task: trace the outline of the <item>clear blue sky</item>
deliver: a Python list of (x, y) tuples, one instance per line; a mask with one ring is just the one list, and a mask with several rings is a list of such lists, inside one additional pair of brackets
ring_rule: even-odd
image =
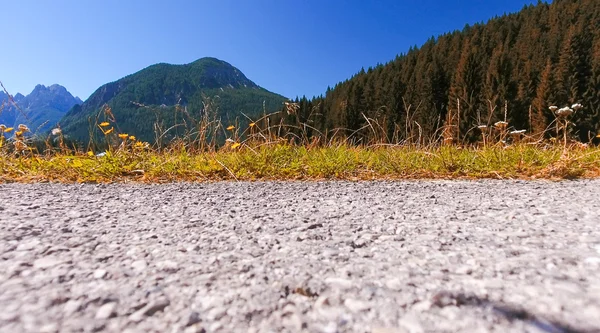
[(264, 0), (0, 0), (2, 12), (0, 23), (3, 45), (0, 54), (0, 79), (11, 94), (27, 94), (39, 83), (47, 85), (59, 83), (84, 100), (100, 86), (159, 62), (182, 64), (207, 56), (217, 57), (239, 68), (247, 77), (265, 88), (288, 97), (317, 95), (365, 67), (387, 62), (413, 45), (422, 45), (429, 37), (462, 28), (467, 24), (485, 21), (496, 15), (520, 10), (523, 6), (535, 0)]

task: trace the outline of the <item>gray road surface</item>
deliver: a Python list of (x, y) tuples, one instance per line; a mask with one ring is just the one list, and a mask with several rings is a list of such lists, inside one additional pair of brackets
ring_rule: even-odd
[(291, 182), (142, 185), (100, 185), (16, 184), (0, 185), (0, 332), (349, 332), (600, 332), (600, 181), (551, 182), (493, 181), (417, 181), (413, 182)]

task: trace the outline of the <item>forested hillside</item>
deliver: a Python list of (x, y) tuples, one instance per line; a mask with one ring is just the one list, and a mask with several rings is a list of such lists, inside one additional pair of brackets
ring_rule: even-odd
[[(118, 132), (130, 133), (145, 141), (153, 141), (156, 135), (162, 135), (165, 130), (164, 141), (191, 131), (197, 127), (197, 123), (207, 112), (211, 112), (213, 117), (223, 122), (225, 126), (235, 123), (236, 119), (242, 121), (246, 120), (242, 113), (255, 118), (264, 112), (275, 111), (280, 107), (285, 98), (260, 87), (250, 80), (240, 71), (228, 63), (214, 58), (203, 58), (187, 65), (158, 64), (153, 65), (117, 81), (106, 84), (97, 89), (83, 104), (74, 106), (59, 123), (68, 139), (87, 142), (90, 134), (102, 136), (97, 124), (108, 119)], [(109, 117), (103, 112), (105, 105), (112, 109)]]
[(553, 122), (554, 116), (548, 107), (554, 105), (561, 107), (575, 103), (582, 103), (584, 108), (573, 115), (573, 134), (586, 142), (600, 131), (600, 0), (556, 0), (551, 4), (540, 2), (536, 5), (527, 6), (517, 13), (494, 18), (484, 24), (478, 24), (428, 40), (419, 48), (413, 48), (386, 64), (362, 70), (350, 79), (340, 83), (319, 98), (295, 100), (300, 105), (295, 114), (288, 116), (288, 122), (304, 122), (324, 133), (336, 128), (345, 128), (347, 135), (356, 131), (364, 137), (374, 134), (372, 127), (379, 126), (388, 140), (401, 141), (419, 133), (423, 137), (439, 139), (445, 125), (451, 128), (454, 137), (462, 142), (471, 142), (479, 139), (478, 125), (489, 125), (506, 117), (511, 129), (524, 129), (529, 134), (551, 136), (553, 131), (544, 132)]

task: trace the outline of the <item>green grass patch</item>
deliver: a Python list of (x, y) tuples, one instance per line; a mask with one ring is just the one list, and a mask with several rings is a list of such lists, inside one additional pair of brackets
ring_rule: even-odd
[(42, 181), (63, 182), (113, 182), (128, 181), (151, 182), (243, 180), (317, 180), (328, 179), (351, 180), (395, 179), (472, 179), (485, 178), (508, 179), (532, 179), (536, 178), (559, 179), (590, 178), (600, 176), (600, 148), (565, 148), (557, 146), (542, 147), (524, 144), (506, 147), (494, 146), (483, 148), (463, 148), (456, 146), (421, 148), (402, 146), (389, 146), (368, 148), (343, 145), (313, 148), (283, 144), (273, 144), (253, 147), (243, 145), (238, 148), (205, 153), (189, 152), (183, 149), (162, 152), (150, 151), (116, 151), (100, 157), (83, 154), (63, 154), (23, 156), (8, 154), (0, 155), (0, 182), (38, 182)]

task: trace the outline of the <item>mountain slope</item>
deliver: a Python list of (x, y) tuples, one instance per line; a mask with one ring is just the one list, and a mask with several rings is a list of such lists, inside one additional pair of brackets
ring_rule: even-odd
[[(298, 100), (300, 107), (298, 111), (301, 121), (310, 121), (322, 132), (336, 128), (348, 128), (347, 135), (361, 128), (353, 137), (373, 138), (373, 129), (363, 115), (375, 120), (383, 129), (379, 136), (386, 136), (394, 141), (413, 140), (420, 136), (439, 138), (444, 125), (451, 125), (449, 133), (456, 140), (471, 142), (482, 139), (477, 125), (489, 125), (504, 118), (505, 104), (507, 108), (506, 116), (511, 129), (525, 129), (529, 133), (540, 134), (553, 125), (554, 115), (547, 109), (551, 105), (565, 106), (581, 102), (585, 108), (573, 116), (573, 134), (586, 142), (600, 131), (600, 0), (556, 0), (551, 4), (542, 3), (524, 7), (520, 12), (491, 19), (488, 23), (475, 25), (431, 39), (419, 48), (413, 48), (386, 64), (363, 70), (347, 81), (339, 83), (322, 97)], [(546, 131), (546, 135), (554, 135), (552, 131)], [(312, 112), (315, 106), (319, 112)]]
[[(156, 64), (114, 82), (106, 84), (99, 88), (81, 106), (77, 106), (70, 110), (60, 123), (64, 133), (72, 139), (83, 141), (89, 140), (90, 129), (94, 129), (98, 119), (105, 119), (101, 111), (106, 103), (110, 107), (119, 131), (132, 134), (145, 141), (153, 141), (155, 134), (154, 124), (159, 121), (165, 129), (187, 120), (188, 125), (199, 118), (204, 109), (204, 105), (209, 99), (213, 101), (213, 110), (224, 123), (234, 122), (236, 118), (243, 118), (241, 112), (255, 117), (263, 113), (263, 101), (267, 112), (277, 110), (286, 99), (282, 96), (270, 92), (260, 87), (246, 77), (238, 69), (223, 61), (213, 58), (202, 58), (192, 63), (184, 65)], [(169, 132), (171, 135), (181, 134), (185, 128), (180, 126)]]
[(43, 85), (37, 85), (31, 93), (27, 96), (17, 93), (13, 98), (18, 108), (8, 101), (8, 96), (4, 93), (0, 91), (0, 103), (4, 102), (4, 108), (0, 114), (0, 123), (10, 127), (15, 127), (19, 124), (27, 124), (33, 131), (40, 132), (45, 132), (57, 123), (66, 113), (70, 109), (77, 104), (83, 103), (78, 97), (74, 97), (62, 86), (55, 84), (47, 87)]

